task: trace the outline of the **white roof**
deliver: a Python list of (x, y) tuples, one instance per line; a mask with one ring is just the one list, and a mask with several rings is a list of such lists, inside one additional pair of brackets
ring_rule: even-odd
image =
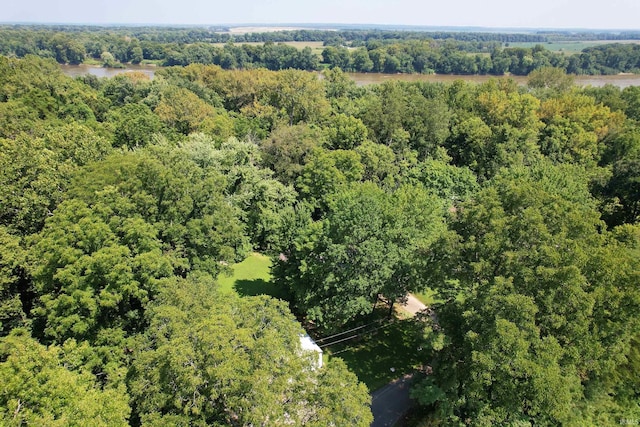
[(321, 353), (323, 352), (321, 348), (314, 342), (308, 334), (300, 334), (300, 343), (303, 350), (314, 351)]

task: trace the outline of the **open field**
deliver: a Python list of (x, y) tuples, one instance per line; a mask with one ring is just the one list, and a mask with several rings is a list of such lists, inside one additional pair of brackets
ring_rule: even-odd
[[(289, 42), (279, 42), (275, 44), (282, 43), (294, 47), (300, 50), (304, 49), (306, 47), (310, 47), (314, 54), (321, 54), (324, 49), (323, 41), (291, 41)], [(236, 43), (239, 45), (263, 45), (263, 42), (247, 42), (245, 43)], [(213, 45), (217, 47), (224, 47), (225, 43), (214, 43)]]
[(585, 48), (607, 44), (617, 43), (632, 44), (640, 44), (640, 40), (621, 40), (619, 41), (603, 40), (601, 41), (563, 41), (543, 43), (526, 42), (514, 43), (508, 43), (503, 46), (506, 47), (514, 47), (531, 48), (537, 45), (543, 45), (548, 50), (555, 52), (562, 52), (568, 54), (579, 53)]
[(226, 276), (222, 274), (218, 277), (218, 283), (222, 292), (235, 292), (242, 296), (269, 295), (283, 300), (286, 296), (286, 292), (271, 282), (271, 275), (270, 273), (271, 261), (267, 256), (257, 253), (252, 253), (243, 261), (231, 267), (233, 272), (232, 276)]
[(258, 26), (249, 26), (247, 27), (235, 27), (229, 28), (228, 33), (233, 34), (261, 33), (275, 32), (286, 31), (292, 31), (310, 29), (312, 28), (298, 27), (284, 27), (266, 26), (262, 27)]

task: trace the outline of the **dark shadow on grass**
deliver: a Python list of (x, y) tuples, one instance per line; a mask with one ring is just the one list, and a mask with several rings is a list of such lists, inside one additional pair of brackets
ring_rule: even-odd
[(288, 295), (285, 289), (283, 289), (272, 282), (268, 282), (263, 279), (255, 279), (253, 280), (236, 280), (233, 286), (235, 291), (241, 296), (247, 296), (268, 295), (280, 299), (287, 300)]
[(404, 374), (415, 371), (417, 367), (427, 362), (430, 358), (430, 351), (422, 347), (424, 343), (422, 338), (421, 329), (414, 319), (392, 321), (385, 327), (368, 336), (364, 336), (357, 341), (342, 345), (331, 346), (331, 351), (337, 357), (342, 358), (352, 371), (373, 391), (400, 377)]

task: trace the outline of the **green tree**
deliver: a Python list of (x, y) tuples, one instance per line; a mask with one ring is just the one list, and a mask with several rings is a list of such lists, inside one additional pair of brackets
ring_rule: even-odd
[(640, 89), (636, 86), (631, 86), (623, 89), (621, 94), (622, 98), (626, 104), (624, 111), (627, 116), (628, 117), (636, 121), (640, 121)]
[(636, 223), (640, 215), (640, 208), (638, 196), (640, 190), (639, 185), (640, 139), (640, 132), (636, 127), (627, 125), (625, 129), (612, 138), (608, 139), (601, 161), (611, 171), (611, 175), (595, 186), (596, 189), (603, 200), (603, 216), (609, 225), (613, 226), (625, 223)]
[(359, 154), (364, 171), (363, 176), (363, 181), (370, 181), (386, 187), (392, 188), (402, 177), (401, 167), (392, 149), (386, 145), (380, 144), (365, 140), (362, 144), (355, 148), (355, 152)]
[(226, 180), (215, 168), (202, 166), (188, 149), (173, 146), (160, 139), (157, 144), (133, 152), (116, 154), (83, 170), (78, 174), (70, 191), (71, 196), (81, 199), (91, 206), (99, 202), (106, 204), (111, 211), (124, 218), (140, 218), (157, 230), (163, 252), (173, 259), (176, 274), (183, 275), (191, 269), (202, 269), (216, 275), (226, 263), (242, 259), (248, 248), (248, 241), (240, 217), (241, 211), (228, 200), (225, 194)]
[(56, 206), (62, 199), (71, 171), (71, 165), (57, 161), (55, 152), (46, 149), (46, 145), (42, 139), (22, 135), (18, 138), (0, 140), (1, 147), (0, 152), (0, 213), (1, 223), (21, 235), (34, 233), (41, 229), (46, 218), (52, 213)]
[(419, 279), (420, 251), (426, 249), (442, 230), (440, 203), (418, 187), (402, 187), (390, 196), (372, 183), (348, 185), (330, 197), (329, 208), (325, 219), (308, 225), (300, 230), (297, 238), (285, 253), (286, 258), (278, 261), (274, 270), (276, 281), (289, 288), (294, 296), (296, 306), (311, 319), (327, 329), (336, 329), (353, 318), (370, 313), (380, 294), (390, 301), (404, 298), (407, 292), (422, 289), (422, 285)]
[[(134, 72), (132, 73), (125, 73), (112, 77), (103, 83), (101, 89), (102, 94), (115, 106), (123, 106), (128, 103), (137, 103), (150, 96), (152, 90), (158, 91), (162, 84), (150, 81), (148, 76), (142, 73)], [(153, 106), (158, 105), (156, 101)], [(147, 103), (151, 100), (146, 99)]]
[(108, 52), (109, 51), (105, 51), (101, 53), (100, 58), (102, 61), (103, 67), (112, 67), (110, 68), (116, 67), (119, 63), (115, 58), (112, 53)]
[(27, 325), (28, 321), (23, 304), (23, 299), (27, 304), (31, 303), (29, 284), (26, 275), (26, 256), (25, 251), (21, 244), (20, 238), (9, 233), (6, 227), (0, 225), (0, 336), (5, 336), (14, 328)]
[[(637, 273), (637, 263), (634, 259), (635, 244), (621, 244), (605, 231), (588, 188), (588, 174), (576, 166), (553, 166), (543, 163), (528, 169), (518, 168), (504, 171), (471, 200), (454, 209), (452, 227), (456, 234), (443, 239), (434, 251), (423, 277), (438, 289), (446, 302), (438, 308), (438, 322), (448, 338), (433, 364), (435, 377), (424, 385), (425, 402), (436, 402), (442, 416), (450, 420), (472, 420), (474, 424), (519, 422), (581, 424), (580, 417), (572, 418), (569, 414), (596, 402), (612, 391), (611, 376), (627, 359), (637, 321), (633, 313), (640, 301), (637, 288), (632, 284)], [(610, 416), (609, 421), (625, 413), (625, 407), (618, 407)]]
[(604, 141), (621, 127), (623, 118), (619, 113), (612, 113), (609, 108), (602, 105), (596, 105), (593, 98), (575, 94), (565, 94), (564, 96), (547, 100), (540, 105), (540, 116), (545, 125), (541, 133), (540, 147), (542, 152), (556, 162), (568, 162), (589, 165), (594, 165), (598, 163), (604, 150)]
[(452, 129), (452, 138), (446, 143), (457, 166), (469, 166), (481, 180), (492, 177), (503, 167), (530, 165), (540, 158), (539, 135), (541, 129), (544, 125), (540, 120), (537, 113), (541, 102), (531, 94), (521, 93), (513, 81), (490, 81), (474, 89), (460, 85), (452, 85), (449, 104), (454, 106), (456, 117)]
[(240, 298), (216, 293), (203, 277), (193, 277), (167, 286), (150, 314), (150, 326), (130, 373), (130, 389), (134, 404), (143, 423), (227, 425), (263, 425), (267, 423), (319, 426), (346, 424), (360, 426), (368, 426), (372, 419), (368, 406), (369, 400), (366, 389), (339, 361), (331, 361), (319, 371), (312, 370), (308, 356), (300, 349), (299, 336), (302, 330), (284, 303), (264, 296)]
[(88, 127), (75, 123), (56, 126), (48, 125), (40, 138), (25, 134), (20, 134), (14, 139), (0, 140), (0, 223), (10, 228), (20, 235), (38, 232), (48, 217), (62, 199), (74, 171), (80, 166), (105, 157), (110, 150), (110, 144)]
[(367, 50), (363, 48), (359, 48), (352, 52), (352, 58), (351, 60), (353, 65), (353, 69), (358, 72), (368, 72), (372, 70), (374, 65), (370, 58)]
[[(417, 86), (395, 82), (386, 82), (373, 90), (373, 94), (366, 98), (361, 118), (371, 131), (370, 135), (377, 142), (391, 146), (397, 154), (408, 148), (415, 150), (422, 159), (434, 154), (438, 146), (442, 145), (449, 135), (449, 124), (451, 117), (448, 106), (443, 100), (438, 98), (428, 99), (420, 92)], [(398, 136), (406, 134), (405, 139)]]
[(301, 173), (304, 166), (309, 160), (313, 151), (322, 144), (322, 136), (320, 130), (303, 123), (292, 126), (283, 126), (275, 128), (270, 136), (264, 140), (260, 142), (262, 153), (263, 162), (275, 172), (275, 176), (282, 182), (286, 184), (290, 184), (294, 183)]
[(321, 149), (316, 150), (302, 170), (301, 174), (296, 183), (296, 187), (299, 191), (300, 195), (307, 200), (310, 204), (323, 210), (326, 208), (329, 197), (335, 192), (343, 186), (349, 183), (357, 182), (362, 179), (363, 169), (358, 153), (352, 150), (334, 150), (332, 151)]
[[(444, 364), (438, 358), (434, 366), (439, 387), (431, 381), (425, 381), (412, 391), (412, 395), (425, 405), (437, 403), (438, 414), (443, 422), (476, 425), (527, 425), (531, 423), (552, 424), (568, 421), (574, 400), (578, 398), (579, 378), (561, 366), (562, 348), (553, 337), (542, 337), (535, 320), (537, 309), (532, 299), (514, 292), (513, 284), (506, 281), (496, 280), (475, 296), (476, 302), (451, 309), (464, 311), (465, 315), (460, 317), (456, 326), (460, 332), (451, 332), (450, 338), (442, 352), (450, 357), (462, 356), (457, 347), (464, 348), (464, 356), (460, 358), (457, 364)], [(442, 312), (443, 319), (449, 315), (449, 310)], [(458, 396), (454, 390), (457, 386), (460, 391)]]
[(327, 46), (322, 53), (323, 62), (329, 65), (330, 68), (339, 68), (342, 70), (348, 71), (351, 70), (351, 57), (348, 49), (344, 47)]
[(537, 89), (546, 89), (561, 93), (561, 92), (565, 92), (573, 86), (574, 82), (573, 77), (567, 75), (564, 69), (551, 67), (542, 67), (531, 72), (528, 76), (528, 81), (527, 83), (530, 88)]
[(338, 114), (330, 118), (326, 132), (327, 134), (327, 148), (334, 149), (344, 149), (346, 150), (353, 149), (363, 143), (367, 138), (368, 130), (362, 121), (354, 117), (343, 114)]
[(139, 218), (113, 216), (114, 212), (108, 206), (98, 205), (92, 208), (77, 199), (61, 203), (36, 240), (30, 254), (32, 261), (31, 273), (38, 297), (32, 313), (36, 319), (35, 334), (62, 343), (66, 338), (94, 339), (101, 330), (108, 328), (118, 328), (130, 333), (139, 331), (144, 326), (141, 322), (145, 307), (155, 294), (158, 279), (172, 275), (172, 262), (162, 252), (157, 230)]
[(419, 163), (408, 172), (409, 177), (418, 181), (427, 189), (452, 204), (461, 201), (466, 200), (474, 194), (479, 188), (476, 177), (469, 168), (454, 166), (442, 160), (434, 160), (430, 159)]
[(343, 98), (350, 98), (354, 96), (357, 91), (357, 87), (355, 81), (352, 79), (339, 68), (331, 68), (333, 69), (328, 69), (323, 72), (324, 78), (324, 82), (327, 98), (333, 100)]
[(248, 140), (242, 141), (232, 138), (221, 144), (219, 148), (215, 148), (212, 140), (201, 134), (192, 134), (180, 147), (203, 169), (213, 169), (223, 174), (226, 181), (225, 193), (232, 204), (240, 210), (240, 217), (254, 247), (262, 251), (272, 251), (279, 247), (286, 230), (287, 216), (292, 215), (296, 194), (291, 186), (286, 186), (274, 178), (271, 170), (261, 167), (261, 155), (258, 145)]
[(0, 381), (3, 385), (0, 391), (0, 421), (6, 426), (35, 425), (58, 426), (81, 425), (110, 426), (127, 426), (131, 410), (128, 404), (128, 396), (124, 387), (102, 389), (95, 383), (95, 376), (79, 367), (69, 369), (73, 365), (72, 342), (61, 348), (56, 346), (44, 347), (29, 337), (22, 331), (17, 331), (11, 335), (0, 340)]
[(144, 146), (150, 143), (154, 134), (160, 132), (162, 128), (162, 124), (158, 116), (152, 112), (150, 108), (144, 104), (134, 103), (130, 103), (117, 110), (111, 110), (108, 115), (108, 120), (113, 124), (114, 146), (131, 148)]
[(215, 109), (192, 92), (186, 89), (173, 86), (169, 86), (162, 94), (161, 99), (154, 111), (161, 121), (168, 126), (173, 128), (178, 132), (186, 135), (199, 129), (200, 125), (206, 118), (215, 116)]
[(325, 91), (322, 83), (314, 73), (294, 70), (285, 70), (276, 74), (276, 81), (274, 86), (269, 88), (269, 103), (283, 112), (283, 114), (289, 125), (293, 125), (303, 121), (309, 123), (317, 123), (327, 115), (329, 109), (329, 105), (325, 97)]
[(640, 219), (640, 152), (634, 155), (628, 156), (615, 162), (612, 166), (612, 175), (605, 188), (606, 194), (610, 197), (615, 197), (619, 203), (608, 219), (615, 224), (630, 223), (637, 223)]

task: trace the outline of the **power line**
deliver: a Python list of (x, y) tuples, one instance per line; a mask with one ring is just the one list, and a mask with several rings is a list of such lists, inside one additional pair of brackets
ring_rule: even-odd
[(336, 352), (332, 352), (331, 354), (332, 356), (336, 356), (337, 355), (348, 351), (352, 351), (354, 349), (351, 347), (347, 347), (341, 350)]
[(334, 345), (341, 342), (350, 340), (359, 336), (359, 334), (357, 334), (350, 337), (349, 337), (333, 342), (327, 344), (319, 345), (320, 348), (322, 348)]
[(353, 328), (336, 334), (321, 338), (315, 340), (316, 343), (323, 341), (352, 332), (366, 327), (376, 323), (380, 323), (385, 319), (379, 319), (375, 321), (355, 328)]
[[(332, 342), (319, 345), (320, 348), (322, 348), (330, 346), (359, 337), (360, 336), (365, 335), (390, 326), (394, 324), (394, 322), (389, 323), (358, 334)], [(376, 322), (371, 322), (374, 323)]]

